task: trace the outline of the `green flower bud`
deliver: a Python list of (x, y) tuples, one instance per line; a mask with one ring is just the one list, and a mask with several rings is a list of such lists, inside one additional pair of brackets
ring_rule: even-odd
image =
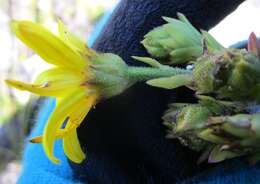
[[(228, 116), (211, 117), (209, 120), (209, 129), (213, 130), (212, 133), (216, 136), (223, 137), (226, 141), (226, 143), (218, 144), (218, 146), (221, 150), (229, 152), (229, 154), (225, 156), (223, 155), (221, 156), (222, 160), (216, 159), (220, 161), (230, 158), (230, 154), (232, 153), (234, 157), (238, 156), (245, 155), (252, 161), (257, 162), (260, 158), (256, 159), (254, 156), (260, 152), (260, 125), (259, 127), (260, 121), (260, 113), (256, 113), (254, 114), (239, 114)], [(251, 157), (255, 159), (252, 160)]]
[(246, 114), (248, 107), (244, 104), (236, 102), (230, 102), (215, 100), (214, 98), (205, 96), (199, 96), (199, 103), (195, 104), (171, 104), (163, 117), (164, 123), (169, 128), (167, 138), (178, 138), (182, 144), (196, 151), (202, 152), (202, 156), (199, 160), (200, 162), (206, 159), (210, 162), (219, 162), (223, 160), (245, 155), (253, 162), (260, 160), (260, 113)]
[(121, 93), (133, 84), (134, 84), (134, 81), (130, 80), (130, 79), (127, 73), (128, 67), (128, 65), (118, 56), (114, 54), (108, 53), (104, 53), (106, 54), (99, 54), (95, 56), (92, 58), (93, 64), (91, 67), (92, 72), (93, 76), (89, 83), (93, 83), (98, 84), (99, 87), (102, 92), (103, 96), (103, 98), (109, 98), (113, 96), (117, 95)]
[(162, 17), (167, 23), (159, 27), (158, 27), (146, 34), (142, 43), (147, 50), (152, 56), (163, 59), (169, 64), (180, 64), (195, 60), (203, 54), (202, 38), (204, 38), (208, 46), (212, 50), (218, 50), (223, 48), (210, 34), (205, 31), (201, 33), (194, 28), (183, 14), (178, 13), (179, 20), (166, 17)]
[[(165, 113), (163, 117), (164, 123), (169, 129), (167, 137), (170, 138), (178, 138), (181, 142), (183, 144), (194, 150), (199, 151), (203, 150), (210, 144), (205, 140), (204, 140), (199, 136), (202, 131), (207, 127), (208, 118), (213, 115), (219, 114), (224, 110), (225, 106), (218, 102), (214, 102), (209, 98), (205, 98), (201, 100), (199, 104), (170, 104), (169, 109)], [(208, 109), (208, 105), (214, 104), (215, 103), (215, 105)]]
[(216, 53), (205, 55), (197, 60), (192, 73), (194, 82), (192, 87), (195, 89), (198, 94), (212, 93), (216, 94), (218, 98), (229, 98), (233, 100), (245, 101), (243, 100), (259, 101), (259, 91), (260, 69), (260, 61), (255, 55), (248, 52), (244, 50), (232, 49), (227, 49), (227, 50)]

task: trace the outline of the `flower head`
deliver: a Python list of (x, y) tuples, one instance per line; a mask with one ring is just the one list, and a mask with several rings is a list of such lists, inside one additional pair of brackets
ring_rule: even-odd
[(154, 57), (158, 58), (162, 61), (168, 64), (185, 64), (191, 61), (195, 60), (203, 54), (203, 42), (205, 42), (210, 50), (214, 49), (217, 50), (222, 50), (223, 46), (216, 41), (208, 32), (204, 31), (199, 32), (189, 21), (182, 13), (177, 13), (178, 19), (166, 17), (162, 17), (167, 23), (155, 28), (145, 35), (142, 43), (148, 52)]
[[(54, 67), (41, 73), (32, 84), (30, 84), (14, 80), (6, 80), (7, 84), (20, 90), (25, 90), (43, 96), (51, 96), (56, 98), (56, 107), (49, 118), (44, 130), (43, 135), (32, 139), (31, 142), (42, 142), (45, 153), (50, 160), (55, 163), (59, 163), (59, 160), (54, 156), (53, 151), (55, 140), (62, 139), (64, 151), (67, 157), (74, 162), (79, 163), (85, 159), (85, 155), (81, 149), (76, 130), (93, 105), (103, 98), (107, 98), (122, 92), (125, 88), (129, 87), (132, 83), (128, 81), (124, 72), (127, 66), (121, 58), (112, 54), (99, 54), (87, 47), (87, 45), (67, 30), (67, 28), (59, 21), (59, 36), (53, 34), (43, 27), (41, 25), (27, 21), (12, 21), (11, 27), (17, 37), (21, 40), (47, 62), (55, 66)], [(65, 121), (67, 122), (64, 128), (62, 128)]]
[(44, 130), (43, 135), (32, 139), (31, 142), (42, 142), (44, 150), (48, 158), (55, 163), (59, 163), (59, 160), (54, 156), (53, 151), (55, 140), (62, 139), (64, 151), (68, 158), (74, 162), (79, 163), (85, 159), (85, 155), (81, 149), (76, 130), (91, 108), (100, 100), (112, 97), (121, 93), (136, 82), (161, 77), (167, 77), (178, 74), (187, 74), (186, 70), (160, 65), (157, 61), (147, 58), (138, 58), (153, 67), (130, 67), (117, 55), (110, 53), (98, 53), (87, 47), (87, 45), (67, 30), (67, 28), (59, 21), (59, 36), (53, 34), (43, 27), (41, 25), (27, 21), (12, 21), (11, 27), (15, 34), (21, 40), (47, 62), (55, 66), (54, 67), (41, 73), (32, 84), (30, 84), (14, 80), (6, 80), (6, 83), (20, 90), (25, 90), (43, 96), (51, 96), (56, 98), (56, 107), (49, 118)]

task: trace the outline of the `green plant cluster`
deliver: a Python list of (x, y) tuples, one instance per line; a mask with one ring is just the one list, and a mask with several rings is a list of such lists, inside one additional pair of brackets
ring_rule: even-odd
[(202, 153), (198, 161), (218, 162), (235, 157), (244, 156), (252, 163), (257, 162), (260, 158), (260, 110), (259, 106), (260, 98), (260, 46), (254, 33), (251, 34), (248, 41), (248, 49), (225, 48), (207, 32), (202, 30), (200, 31), (196, 30), (183, 14), (178, 14), (178, 19), (164, 17), (167, 23), (150, 31), (144, 38), (142, 43), (153, 58), (158, 59), (161, 64), (170, 65), (174, 67), (179, 64), (185, 65), (190, 72), (178, 74), (171, 76), (148, 80), (146, 83), (152, 86), (173, 90), (178, 87), (185, 86), (193, 91), (197, 99), (197, 103), (171, 103), (163, 116), (163, 122), (168, 128), (167, 138), (178, 138), (182, 144), (194, 150)]

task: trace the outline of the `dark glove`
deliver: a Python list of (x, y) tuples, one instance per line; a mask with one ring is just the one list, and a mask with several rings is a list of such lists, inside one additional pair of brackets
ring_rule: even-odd
[[(185, 102), (190, 102), (194, 100), (191, 92), (185, 89), (177, 91), (169, 91), (150, 87), (142, 83), (134, 86), (119, 96), (115, 97), (97, 105), (88, 116), (78, 131), (80, 140), (82, 145), (87, 152), (88, 159), (80, 165), (70, 163), (74, 171), (74, 177), (84, 182), (95, 183), (173, 183), (180, 182), (197, 175), (193, 181), (202, 181), (201, 178), (215, 176), (215, 171), (217, 178), (218, 168), (221, 168), (223, 163), (216, 165), (197, 166), (196, 162), (198, 155), (182, 146), (176, 141), (165, 139), (165, 130), (161, 118), (162, 114), (168, 103), (180, 101)], [(112, 52), (119, 55), (130, 65), (141, 65), (138, 62), (131, 59), (131, 55), (142, 56), (148, 55), (140, 43), (146, 33), (155, 27), (163, 24), (162, 16), (176, 17), (177, 12), (184, 13), (196, 28), (207, 30), (215, 25), (229, 13), (235, 9), (243, 0), (158, 0), (123, 0), (116, 9), (107, 25), (95, 44), (94, 48), (103, 52)], [(205, 171), (213, 170), (209, 173)]]

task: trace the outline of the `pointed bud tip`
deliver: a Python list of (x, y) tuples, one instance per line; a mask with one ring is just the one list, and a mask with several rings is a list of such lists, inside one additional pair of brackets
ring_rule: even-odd
[(257, 38), (255, 33), (253, 32), (251, 32), (249, 38), (253, 38), (256, 39)]
[(249, 37), (248, 39), (248, 43), (247, 47), (248, 51), (252, 52), (253, 53), (260, 58), (260, 44), (255, 33), (253, 32), (252, 32)]
[(248, 49), (253, 48), (251, 47), (255, 45), (251, 45), (254, 44), (255, 44), (256, 40), (257, 42), (257, 37), (255, 33), (253, 32), (251, 32), (248, 39)]
[(179, 17), (181, 16), (184, 17), (182, 16), (186, 17), (185, 16), (183, 13), (179, 12), (177, 12), (177, 16)]
[(166, 16), (162, 16), (162, 19), (167, 22), (169, 23), (173, 22), (171, 21), (176, 19), (173, 18), (167, 17)]
[(147, 84), (151, 86), (158, 87), (155, 85), (156, 81), (155, 83), (156, 79), (154, 79), (146, 81), (146, 85)]
[(130, 57), (136, 60), (137, 60), (142, 57), (139, 56), (132, 56)]
[(187, 18), (183, 13), (177, 12), (177, 15), (178, 19), (185, 23), (186, 21), (186, 23), (189, 22)]

